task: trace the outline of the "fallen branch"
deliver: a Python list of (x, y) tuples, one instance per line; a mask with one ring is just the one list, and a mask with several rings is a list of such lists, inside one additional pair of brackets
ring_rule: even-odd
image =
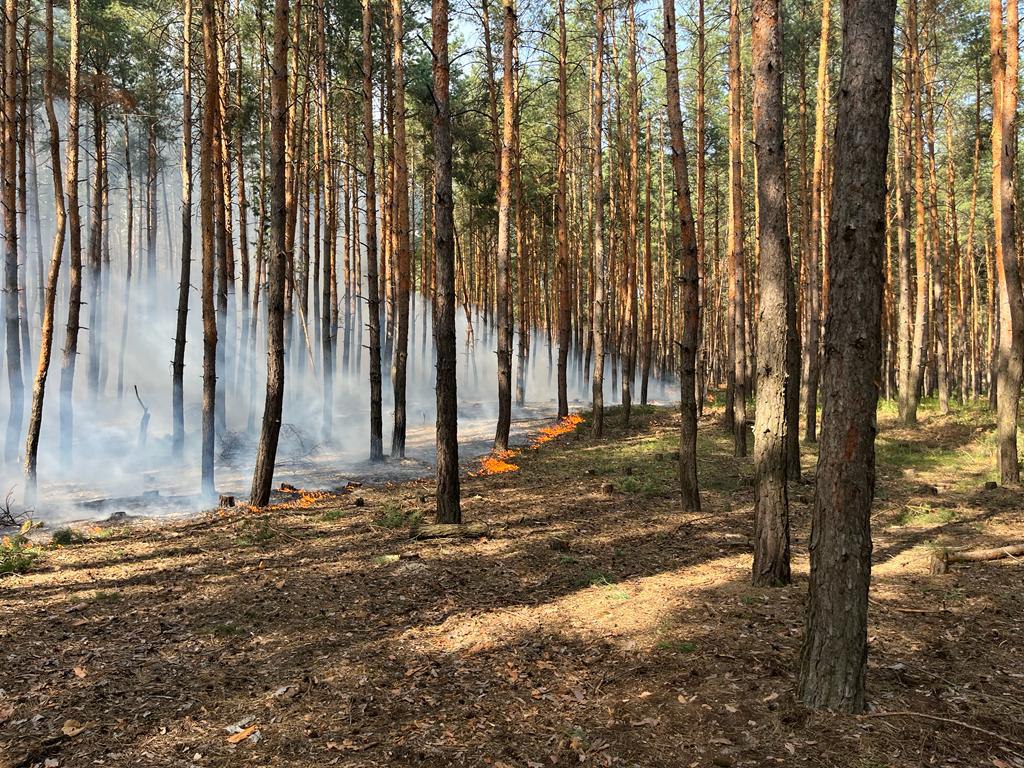
[(950, 564), (955, 563), (990, 561), (1010, 557), (1024, 556), (1024, 543), (995, 548), (965, 551), (959, 550), (942, 549), (933, 553), (931, 563), (931, 572), (937, 574), (948, 573)]
[(488, 535), (488, 527), (483, 523), (470, 523), (468, 524), (426, 524), (418, 526), (412, 533), (413, 538), (422, 539), (455, 538), (480, 538)]
[(880, 712), (867, 713), (862, 716), (869, 718), (882, 717), (911, 717), (930, 720), (954, 725), (986, 735), (1019, 748), (1024, 748), (1024, 744), (1013, 740), (1001, 734), (962, 721), (939, 716), (911, 711), (882, 711)]

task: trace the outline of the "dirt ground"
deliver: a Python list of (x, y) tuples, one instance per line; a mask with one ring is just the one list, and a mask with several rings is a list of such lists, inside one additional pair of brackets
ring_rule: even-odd
[[(869, 715), (849, 716), (807, 711), (793, 697), (807, 583), (807, 543), (812, 483), (792, 484), (794, 585), (777, 591), (750, 587), (752, 508), (750, 460), (731, 457), (731, 443), (711, 412), (701, 425), (702, 514), (678, 513), (673, 455), (679, 422), (668, 409), (635, 409), (631, 429), (614, 410), (607, 439), (594, 443), (585, 426), (508, 459), (515, 472), (464, 479), (464, 519), (488, 525), (483, 539), (419, 540), (410, 536), (420, 518), (430, 519), (430, 481), (357, 488), (344, 495), (283, 494), (284, 502), (263, 514), (240, 508), (172, 522), (88, 527), (75, 544), (47, 548), (30, 573), (0, 577), (0, 766), (462, 766), (537, 768), (548, 766), (986, 766), (1024, 768), (1024, 564), (1011, 559), (958, 566), (945, 576), (928, 572), (935, 545), (982, 546), (1024, 541), (1021, 491), (984, 487), (991, 478), (991, 417), (977, 409), (942, 418), (929, 411), (916, 431), (898, 429), (891, 412), (880, 413), (879, 480), (874, 525), (875, 563), (870, 616)], [(804, 474), (813, 475), (814, 454), (805, 447)]]

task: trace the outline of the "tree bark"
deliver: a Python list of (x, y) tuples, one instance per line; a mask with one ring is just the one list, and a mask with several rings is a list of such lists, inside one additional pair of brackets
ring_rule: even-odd
[(393, 221), (397, 275), (396, 337), (392, 366), (392, 382), (394, 398), (394, 420), (391, 453), (392, 457), (404, 458), (406, 438), (406, 385), (409, 339), (409, 328), (411, 269), (408, 157), (406, 143), (405, 98), (405, 68), (403, 58), (403, 10), (401, 0), (391, 0), (391, 14), (394, 74), (392, 113), (394, 125), (393, 149), (394, 187), (393, 191), (394, 209)]
[(79, 50), (79, 0), (68, 0), (70, 39), (69, 52), (67, 170), (67, 211), (69, 234), (69, 291), (67, 320), (60, 381), (60, 453), (62, 466), (70, 466), (72, 459), (73, 429), (73, 389), (78, 350), (78, 336), (80, 323), (82, 252), (78, 183), (79, 153), (79, 78), (81, 65)]
[(744, 223), (742, 177), (743, 172), (742, 153), (742, 121), (739, 0), (730, 0), (729, 43), (729, 224), (730, 308), (732, 316), (733, 398), (733, 414), (734, 452), (736, 456), (745, 456), (747, 451), (747, 426), (746, 399), (748, 395), (747, 378), (746, 304), (745, 299), (746, 284), (743, 245)]
[(786, 196), (786, 162), (784, 141), (783, 76), (783, 54), (779, 0), (754, 0), (752, 29), (753, 93), (753, 118), (758, 182), (757, 193), (759, 202), (758, 231), (760, 250), (756, 365), (758, 366), (754, 436), (755, 496), (755, 517), (753, 583), (757, 586), (783, 586), (790, 582), (787, 440), (789, 427), (786, 417), (787, 396), (795, 382), (790, 377), (792, 365), (789, 340), (792, 274)]
[(3, 92), (4, 105), (2, 127), (4, 172), (2, 182), (2, 196), (5, 251), (4, 262), (4, 306), (9, 397), (9, 413), (5, 449), (5, 460), (9, 465), (17, 460), (22, 431), (24, 391), (22, 368), (21, 324), (19, 306), (19, 261), (16, 182), (17, 154), (17, 85), (18, 51), (17, 34), (18, 0), (5, 0)]
[(807, 706), (853, 712), (863, 711), (867, 652), (867, 613), (871, 563), (870, 511), (875, 481), (874, 447), (881, 353), (881, 315), (885, 229), (886, 160), (888, 152), (895, 0), (843, 0), (842, 75), (837, 98), (833, 188), (829, 226), (829, 305), (826, 318), (823, 377), (823, 421), (810, 545), (811, 569), (806, 624), (799, 673), (799, 696)]
[(447, 0), (432, 0), (432, 43), (434, 178), (434, 238), (436, 293), (434, 311), (434, 339), (437, 358), (436, 369), (436, 459), (437, 464), (436, 519), (437, 523), (461, 523), (457, 422), (457, 398), (455, 316), (455, 262), (452, 184), (452, 152), (449, 83), (448, 18), (449, 10)]
[[(204, 498), (211, 499), (216, 497), (214, 472), (215, 418), (217, 395), (217, 354), (218, 326), (214, 302), (214, 276), (217, 258), (215, 239), (215, 208), (219, 207), (216, 178), (219, 174), (215, 154), (219, 151), (220, 139), (218, 124), (219, 78), (217, 58), (217, 33), (215, 0), (202, 0), (202, 15), (205, 85), (203, 104), (200, 167), (202, 261), (203, 382), (202, 397), (201, 492)], [(150, 278), (154, 277), (155, 255), (150, 270)]]
[(698, 250), (691, 203), (680, 100), (674, 0), (663, 0), (668, 119), (671, 138), (674, 191), (678, 214), (678, 232), (680, 299), (681, 310), (683, 315), (679, 370), (681, 393), (681, 420), (679, 473), (682, 510), (687, 511), (700, 511), (700, 502), (696, 467), (697, 461), (697, 410), (695, 387), (697, 345), (700, 321), (699, 306), (699, 285), (697, 265)]
[(594, 276), (592, 320), (594, 367), (592, 383), (592, 413), (594, 438), (603, 436), (604, 416), (605, 325), (606, 321), (604, 280), (605, 266), (604, 239), (604, 198), (602, 132), (604, 106), (603, 91), (603, 69), (605, 26), (604, 11), (604, 0), (595, 0), (595, 49), (591, 90), (591, 177), (593, 216), (591, 245)]
[(567, 111), (568, 89), (567, 66), (567, 39), (565, 17), (565, 0), (558, 0), (558, 92), (556, 110), (556, 174), (555, 210), (556, 250), (557, 258), (556, 271), (558, 290), (558, 337), (557, 376), (558, 418), (568, 416), (567, 377), (567, 364), (570, 341), (570, 300), (567, 208), (566, 203), (568, 163), (568, 138)]
[[(46, 47), (43, 86), (45, 106), (50, 136), (49, 142), (55, 206), (55, 232), (44, 296), (39, 361), (33, 388), (25, 452), (26, 506), (34, 505), (37, 489), (37, 460), (46, 384), (52, 351), (56, 296), (62, 262), (66, 229), (66, 211), (64, 199), (63, 173), (61, 167), (59, 126), (54, 107), (54, 41), (53, 0), (46, 0), (45, 23)], [(72, 53), (77, 55), (77, 12), (71, 18)], [(69, 99), (77, 99), (77, 78), (69, 79)], [(71, 157), (69, 144), (68, 160), (70, 165)]]
[(516, 36), (516, 12), (514, 0), (503, 0), (503, 55), (502, 92), (503, 112), (501, 146), (497, 184), (498, 226), (496, 257), (496, 311), (498, 341), (497, 354), (498, 414), (494, 447), (498, 451), (508, 450), (511, 419), (513, 314), (509, 237), (511, 198), (511, 184), (515, 122), (514, 62), (513, 58)]
[(270, 114), (271, 127), (270, 136), (271, 189), (270, 194), (270, 253), (267, 268), (267, 335), (268, 353), (266, 399), (253, 479), (250, 502), (253, 507), (264, 507), (269, 501), (280, 431), (285, 383), (284, 351), (284, 304), (287, 213), (285, 187), (285, 142), (288, 114), (288, 56), (289, 0), (275, 0), (271, 73)]
[(381, 317), (378, 272), (376, 187), (373, 100), (372, 22), (370, 0), (362, 0), (362, 89), (365, 191), (365, 212), (369, 330), (370, 428), (370, 462), (383, 461), (382, 389), (381, 364)]
[(992, 66), (993, 108), (992, 148), (993, 156), (993, 212), (995, 236), (995, 260), (998, 277), (998, 318), (999, 324), (996, 378), (996, 400), (997, 420), (996, 437), (1000, 483), (1019, 484), (1020, 478), (1017, 445), (1017, 416), (1021, 385), (1022, 357), (1024, 353), (1024, 301), (1017, 258), (1015, 184), (1018, 40), (1018, 16), (1016, 2), (1009, 2), (1006, 7), (1005, 40), (1000, 0), (990, 0), (990, 46)]
[(181, 181), (182, 185), (181, 226), (182, 233), (180, 274), (178, 288), (175, 340), (172, 367), (172, 454), (180, 460), (183, 456), (185, 432), (184, 421), (184, 375), (187, 320), (190, 292), (192, 241), (192, 167), (193, 163), (192, 132), (191, 36), (193, 9), (192, 0), (183, 0), (183, 59)]

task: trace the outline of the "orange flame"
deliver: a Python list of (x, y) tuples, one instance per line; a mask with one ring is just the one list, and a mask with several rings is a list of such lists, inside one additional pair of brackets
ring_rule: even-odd
[(509, 450), (507, 451), (496, 451), (480, 460), (480, 470), (472, 474), (479, 476), (500, 474), (518, 471), (519, 465), (510, 462), (509, 460), (519, 455), (519, 451)]
[(583, 422), (582, 416), (575, 414), (571, 414), (558, 421), (554, 426), (542, 428), (538, 436), (533, 442), (533, 448), (546, 443), (562, 435), (568, 434), (574, 431), (579, 424)]
[[(483, 476), (500, 474), (518, 471), (520, 466), (510, 461), (522, 453), (518, 450), (509, 450), (505, 451), (496, 451), (480, 459), (480, 469), (470, 476)], [(542, 428), (537, 436), (530, 445), (530, 449), (535, 449), (546, 443), (551, 441), (560, 436), (573, 432), (579, 424), (583, 422), (583, 418), (576, 414), (571, 414), (549, 427)]]

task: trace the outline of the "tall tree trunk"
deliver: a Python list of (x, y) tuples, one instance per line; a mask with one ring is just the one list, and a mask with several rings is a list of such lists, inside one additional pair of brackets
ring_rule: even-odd
[(1024, 301), (1017, 258), (1015, 185), (1017, 84), (1019, 32), (1016, 2), (1007, 2), (1004, 41), (1001, 0), (990, 0), (990, 46), (992, 66), (993, 108), (992, 148), (993, 156), (993, 205), (995, 232), (995, 259), (998, 278), (998, 315), (999, 325), (996, 392), (997, 427), (996, 434), (1000, 480), (1002, 484), (1019, 484), (1020, 478), (1017, 445), (1017, 417), (1021, 386), (1022, 358), (1024, 354)]
[(929, 297), (927, 245), (926, 241), (925, 194), (921, 92), (922, 82), (916, 0), (909, 0), (907, 21), (910, 71), (911, 104), (912, 114), (909, 129), (911, 134), (915, 207), (915, 224), (914, 247), (916, 267), (916, 300), (904, 422), (909, 425), (916, 424), (924, 370)]
[[(37, 463), (45, 390), (52, 350), (56, 297), (63, 255), (66, 227), (63, 176), (61, 168), (59, 126), (54, 106), (54, 41), (53, 0), (47, 0), (45, 25), (46, 47), (43, 83), (44, 99), (50, 137), (50, 156), (53, 182), (55, 213), (55, 231), (44, 297), (39, 361), (33, 388), (25, 452), (26, 506), (34, 504), (37, 487)], [(71, 14), (72, 62), (77, 56), (77, 6), (73, 0), (70, 5)], [(69, 100), (77, 100), (77, 78), (73, 76), (69, 79)], [(69, 144), (68, 160), (70, 165), (72, 158)]]
[(792, 298), (792, 275), (786, 195), (786, 159), (784, 142), (783, 55), (779, 0), (754, 0), (752, 30), (753, 92), (753, 118), (758, 182), (757, 193), (759, 202), (758, 237), (760, 243), (759, 290), (756, 357), (757, 379), (754, 437), (755, 495), (755, 518), (753, 583), (758, 586), (782, 586), (790, 582), (789, 519), (787, 484), (788, 456), (787, 397), (796, 383), (791, 378), (793, 348), (789, 342)]
[(747, 383), (746, 303), (745, 299), (746, 283), (743, 247), (744, 225), (742, 177), (743, 172), (742, 153), (742, 130), (740, 36), (739, 0), (730, 0), (729, 45), (729, 212), (730, 310), (732, 315), (733, 399), (733, 412), (734, 452), (736, 456), (745, 456), (747, 451), (747, 426), (746, 399), (749, 393)]
[(637, 344), (637, 295), (636, 286), (638, 223), (639, 108), (639, 87), (637, 75), (635, 0), (627, 2), (627, 50), (628, 72), (627, 96), (629, 101), (628, 152), (628, 162), (625, 166), (626, 176), (625, 192), (627, 197), (624, 207), (626, 222), (626, 240), (624, 254), (626, 263), (624, 308), (625, 312), (624, 322), (625, 344), (622, 385), (622, 399), (624, 422), (629, 425), (632, 400), (632, 387), (635, 371)]
[(895, 0), (843, 0), (843, 32), (841, 76), (837, 96), (833, 189), (829, 230), (829, 305), (825, 327), (822, 430), (810, 544), (811, 570), (806, 626), (799, 671), (799, 696), (808, 706), (852, 712), (863, 711), (867, 650), (867, 613), (871, 563), (870, 512), (874, 489), (876, 416), (881, 356), (881, 315), (885, 226), (886, 161), (888, 152)]
[(377, 462), (383, 460), (382, 391), (381, 364), (381, 317), (378, 275), (376, 185), (373, 106), (372, 22), (370, 0), (362, 0), (362, 83), (363, 133), (365, 152), (365, 213), (369, 327), (370, 431), (370, 461)]
[(217, 55), (217, 30), (215, 0), (202, 0), (202, 18), (205, 82), (203, 102), (200, 168), (202, 263), (203, 380), (202, 393), (201, 493), (205, 497), (215, 496), (214, 455), (216, 427), (215, 418), (217, 395), (217, 353), (218, 327), (214, 302), (214, 277), (217, 259), (215, 208), (219, 208), (217, 179), (219, 175), (216, 156), (219, 152), (220, 136), (218, 124), (219, 78)]
[(270, 159), (271, 166), (270, 229), (271, 250), (268, 265), (267, 296), (267, 335), (268, 353), (266, 399), (253, 479), (250, 502), (254, 507), (264, 507), (269, 502), (281, 424), (285, 379), (284, 354), (284, 301), (286, 248), (285, 139), (288, 115), (288, 58), (289, 0), (275, 0), (270, 110), (271, 114)]
[(394, 172), (394, 212), (393, 221), (397, 275), (396, 337), (392, 368), (392, 382), (394, 398), (394, 420), (391, 453), (392, 457), (404, 458), (406, 438), (406, 384), (408, 359), (411, 269), (408, 154), (406, 143), (405, 99), (405, 70), (403, 58), (403, 9), (401, 0), (391, 0), (391, 14), (394, 74), (392, 113), (394, 125), (393, 160)]
[(436, 291), (434, 311), (434, 338), (437, 357), (436, 372), (436, 460), (437, 464), (436, 515), (438, 523), (461, 523), (458, 455), (455, 317), (455, 284), (451, 122), (449, 86), (448, 15), (448, 0), (432, 0), (432, 41), (434, 178), (435, 182), (434, 215), (434, 248), (436, 263)]
[(496, 257), (497, 351), (498, 414), (494, 449), (501, 451), (508, 449), (511, 418), (512, 374), (513, 309), (509, 241), (511, 184), (515, 122), (515, 76), (513, 55), (516, 38), (516, 12), (514, 0), (503, 0), (503, 55), (502, 96), (503, 108), (501, 149), (497, 184), (498, 228)]
[(191, 34), (193, 9), (192, 0), (183, 0), (184, 7), (183, 32), (182, 147), (181, 183), (182, 187), (181, 216), (181, 259), (177, 303), (176, 327), (172, 368), (172, 454), (180, 460), (183, 456), (185, 432), (184, 421), (184, 373), (190, 286), (192, 246), (192, 170), (193, 160), (192, 137)]
[(697, 265), (698, 248), (692, 212), (680, 102), (674, 0), (663, 0), (668, 119), (671, 137), (674, 190), (678, 214), (679, 236), (678, 240), (681, 290), (680, 303), (683, 315), (679, 370), (681, 393), (681, 422), (679, 472), (682, 510), (687, 511), (700, 511), (700, 501), (696, 468), (697, 460), (697, 407), (695, 393), (697, 345), (700, 321), (699, 306), (699, 285)]
[(566, 195), (567, 191), (568, 151), (567, 101), (568, 97), (567, 60), (567, 39), (565, 17), (565, 0), (558, 0), (558, 92), (556, 110), (556, 175), (555, 212), (556, 246), (557, 262), (556, 267), (558, 302), (558, 339), (557, 375), (558, 418), (568, 416), (567, 377), (567, 364), (570, 341), (570, 287)]
[(16, 181), (17, 155), (17, 85), (18, 51), (17, 34), (18, 0), (5, 0), (3, 83), (3, 165), (5, 170), (2, 181), (2, 198), (5, 252), (4, 263), (4, 308), (6, 335), (6, 349), (9, 391), (9, 413), (5, 449), (5, 461), (10, 464), (17, 460), (22, 428), (24, 402), (24, 385), (22, 372), (21, 329), (19, 306), (19, 264)]
[(824, 216), (824, 193), (826, 130), (829, 96), (828, 57), (830, 29), (830, 0), (823, 0), (821, 18), (816, 88), (814, 143), (811, 186), (811, 218), (808, 230), (809, 237), (806, 249), (807, 294), (805, 311), (807, 332), (804, 342), (805, 397), (805, 439), (813, 444), (817, 438), (817, 416), (820, 369), (821, 313), (821, 246), (828, 223)]
[(605, 324), (606, 320), (604, 279), (605, 267), (604, 238), (604, 210), (605, 200), (603, 176), (602, 128), (604, 107), (603, 72), (605, 25), (604, 20), (604, 0), (595, 0), (595, 49), (591, 90), (591, 177), (593, 216), (591, 245), (594, 276), (592, 323), (594, 365), (592, 392), (593, 436), (599, 438), (603, 435), (604, 413)]
[(124, 388), (124, 363), (126, 354), (128, 330), (130, 317), (130, 295), (133, 273), (135, 240), (134, 239), (134, 184), (132, 172), (130, 129), (128, 113), (124, 113), (123, 120), (125, 137), (124, 148), (126, 183), (126, 266), (124, 291), (122, 298), (122, 323), (118, 356), (118, 371), (117, 392), (118, 400), (122, 400)]
[(67, 212), (69, 232), (69, 291), (67, 320), (60, 381), (60, 453), (62, 466), (70, 466), (72, 459), (73, 431), (73, 398), (74, 380), (78, 351), (78, 336), (80, 328), (82, 251), (78, 182), (79, 156), (79, 78), (81, 65), (79, 51), (79, 0), (69, 0), (69, 26), (70, 30), (68, 96), (67, 183)]

